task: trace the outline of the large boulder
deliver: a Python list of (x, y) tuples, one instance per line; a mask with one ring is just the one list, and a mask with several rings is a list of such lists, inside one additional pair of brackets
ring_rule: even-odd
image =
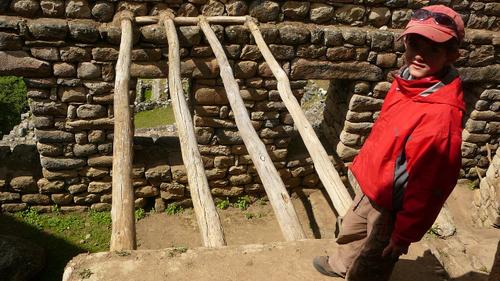
[(44, 249), (29, 241), (19, 238), (11, 236), (0, 235), (0, 249), (2, 249), (2, 253), (0, 256), (0, 280), (9, 281), (15, 281), (34, 280), (34, 279), (44, 266), (45, 262), (45, 253)]

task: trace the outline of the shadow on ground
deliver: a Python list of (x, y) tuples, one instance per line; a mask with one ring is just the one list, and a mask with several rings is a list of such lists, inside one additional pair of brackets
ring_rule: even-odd
[[(6, 235), (15, 237), (25, 239), (45, 249), (45, 266), (38, 276), (33, 280), (42, 281), (48, 281), (61, 280), (65, 266), (74, 256), (87, 251), (65, 240), (48, 234), (36, 228), (24, 223), (20, 222), (10, 215), (0, 214), (0, 235)], [(2, 277), (1, 279), (7, 281), (6, 277)]]

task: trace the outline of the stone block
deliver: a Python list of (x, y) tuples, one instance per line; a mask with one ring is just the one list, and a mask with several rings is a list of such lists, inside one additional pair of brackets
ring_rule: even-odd
[(242, 195), (244, 191), (244, 187), (238, 186), (232, 186), (230, 187), (223, 187), (211, 188), (211, 192), (213, 196), (222, 197), (236, 197)]
[(28, 17), (32, 17), (36, 15), (40, 8), (39, 2), (34, 0), (12, 0), (10, 4), (10, 9), (20, 16)]
[(365, 14), (365, 8), (362, 6), (346, 4), (342, 6), (335, 10), (335, 17), (338, 22), (346, 24), (351, 24), (362, 20)]
[(1, 205), (1, 208), (3, 212), (13, 213), (23, 211), (27, 209), (28, 208), (28, 204), (24, 203), (6, 203)]
[(356, 94), (351, 97), (351, 99), (349, 103), (349, 110), (355, 111), (356, 112), (373, 111), (380, 110), (383, 103), (383, 99), (378, 99), (366, 96), (358, 95)]
[(60, 206), (69, 205), (73, 202), (73, 195), (69, 194), (51, 194), (51, 201)]
[(69, 21), (68, 24), (70, 35), (72, 39), (78, 42), (89, 43), (94, 43), (99, 39), (99, 35), (98, 26), (96, 22), (89, 20), (78, 20), (76, 21)]
[(140, 198), (153, 197), (158, 196), (156, 195), (160, 194), (159, 190), (157, 187), (149, 186), (141, 186), (143, 187), (136, 188), (134, 192), (136, 198)]
[(21, 198), (20, 194), (11, 192), (0, 192), (0, 203), (12, 202), (17, 201)]
[(334, 18), (334, 7), (330, 5), (322, 3), (311, 3), (310, 8), (310, 12), (309, 17), (312, 22), (317, 23), (324, 23), (332, 21)]
[(55, 63), (53, 66), (53, 70), (54, 76), (59, 77), (75, 77), (77, 73), (76, 68), (73, 64), (65, 63)]
[(62, 61), (67, 62), (75, 62), (90, 61), (92, 56), (90, 50), (84, 48), (76, 47), (64, 47), (60, 49), (60, 56)]
[(81, 145), (79, 144), (75, 144), (73, 148), (73, 152), (76, 157), (88, 156), (97, 153), (97, 148), (95, 144), (85, 144)]
[(341, 142), (339, 142), (336, 149), (338, 155), (345, 161), (352, 161), (357, 154), (358, 154), (358, 150), (345, 145)]
[(195, 17), (199, 15), (199, 12), (195, 5), (194, 5), (190, 3), (182, 3), (177, 11), (177, 16), (191, 17)]
[(225, 33), (227, 42), (232, 43), (239, 44), (243, 45), (249, 42), (249, 36), (250, 34), (249, 29), (242, 25), (233, 25), (225, 27)]
[(100, 182), (94, 181), (89, 183), (87, 190), (90, 193), (103, 193), (111, 191), (112, 186), (111, 182)]
[(296, 53), (298, 57), (311, 58), (317, 58), (321, 57), (325, 55), (327, 50), (325, 46), (317, 45), (301, 45), (297, 47), (297, 49)]
[(195, 90), (195, 99), (198, 104), (203, 105), (223, 105), (228, 104), (227, 96), (223, 87), (211, 88), (207, 88), (201, 87), (196, 89)]
[(87, 0), (67, 0), (66, 3), (65, 14), (67, 18), (90, 18), (91, 16), (91, 11), (88, 3)]
[(343, 44), (343, 37), (341, 29), (328, 27), (329, 28), (325, 28), (324, 33), (324, 42), (326, 46), (342, 46)]
[(178, 31), (179, 43), (181, 47), (189, 47), (199, 45), (201, 41), (201, 31), (199, 27), (197, 26), (182, 26), (178, 28)]
[(181, 184), (174, 182), (170, 183), (162, 183), (160, 187), (160, 195), (162, 199), (166, 200), (180, 198), (184, 197), (185, 193), (185, 186)]
[(16, 34), (12, 33), (10, 33), (0, 32), (0, 50), (10, 50), (15, 51), (21, 49), (23, 45), (23, 43), (20, 36)]
[(87, 191), (87, 185), (85, 184), (76, 184), (74, 185), (70, 185), (68, 188), (68, 192), (69, 190), (70, 194), (75, 194), (85, 192)]
[(113, 160), (112, 156), (93, 156), (88, 158), (88, 166), (93, 167), (111, 167), (112, 165), (112, 160)]
[(167, 62), (162, 61), (158, 62), (135, 62), (131, 64), (130, 73), (131, 77), (138, 78), (163, 78), (167, 76), (168, 68)]
[(371, 49), (374, 51), (378, 51), (391, 50), (393, 46), (394, 38), (392, 33), (388, 31), (374, 31), (369, 33), (369, 35), (371, 39)]
[(151, 167), (146, 170), (145, 175), (146, 179), (154, 185), (159, 186), (161, 182), (169, 182), (172, 178), (171, 167), (168, 165), (164, 164), (162, 165), (158, 165)]
[(251, 61), (240, 61), (233, 66), (234, 76), (236, 78), (241, 79), (245, 79), (254, 77), (256, 75), (258, 67), (257, 62)]
[(346, 47), (334, 47), (332, 48), (328, 48), (326, 52), (326, 56), (328, 60), (337, 61), (343, 61), (352, 60), (354, 59), (356, 55), (356, 51), (354, 48)]
[(384, 7), (373, 7), (370, 12), (368, 16), (368, 22), (375, 27), (379, 27), (383, 26), (387, 24), (391, 18), (391, 12), (388, 8)]
[(316, 60), (297, 59), (292, 62), (291, 71), (291, 79), (349, 79), (356, 80), (377, 81), (383, 78), (382, 70), (377, 66), (364, 62), (347, 62), (335, 63)]
[(101, 78), (101, 74), (102, 74), (100, 65), (88, 62), (84, 62), (79, 64), (78, 68), (77, 73), (78, 78), (85, 79), (92, 79)]
[(106, 212), (111, 211), (112, 206), (111, 205), (110, 203), (95, 203), (91, 205), (90, 209), (97, 212)]
[(85, 194), (74, 195), (74, 196), (73, 200), (75, 204), (80, 205), (91, 205), (91, 204), (99, 202), (99, 196), (100, 195), (91, 193), (92, 194), (87, 194), (83, 193)]
[(260, 22), (265, 23), (263, 22), (277, 21), (280, 11), (279, 4), (274, 1), (269, 1), (263, 0), (265, 1), (252, 1), (249, 7), (249, 14)]
[(40, 5), (43, 15), (49, 17), (60, 17), (64, 15), (64, 3), (65, 5), (64, 0), (40, 0)]
[(274, 57), (278, 60), (290, 60), (294, 58), (295, 56), (294, 47), (292, 46), (284, 45), (280, 45), (270, 44), (269, 47)]
[(119, 12), (120, 11), (127, 10), (133, 12), (135, 16), (146, 16), (148, 12), (147, 4), (145, 3), (140, 3), (128, 1), (121, 1), (120, 3), (119, 1), (117, 8), (115, 9)]
[(59, 143), (68, 142), (70, 143), (74, 141), (74, 136), (72, 133), (63, 131), (55, 130), (36, 130), (35, 133), (36, 136), (38, 141), (42, 143)]
[(44, 194), (24, 194), (21, 199), (23, 203), (26, 203), (32, 205), (46, 205), (50, 204), (50, 197)]
[(49, 63), (30, 57), (29, 54), (23, 51), (0, 51), (0, 61), (2, 62), (0, 65), (0, 74), (5, 76), (10, 75), (28, 77), (48, 77), (52, 75), (52, 68)]
[(77, 169), (82, 167), (85, 166), (86, 162), (84, 159), (70, 158), (57, 158), (41, 156), (41, 163), (42, 167), (48, 170), (54, 170), (52, 171), (62, 170)]
[(49, 19), (46, 18), (42, 19), (30, 20), (27, 24), (30, 32), (36, 40), (64, 40), (66, 36), (68, 31), (68, 27), (66, 21), (62, 19)]
[(233, 0), (226, 3), (226, 9), (228, 16), (239, 16), (246, 15), (248, 10), (248, 7), (245, 1), (235, 0)]
[(164, 44), (167, 42), (167, 38), (165, 29), (162, 25), (158, 24), (152, 24), (154, 25), (149, 25), (141, 27), (140, 30), (141, 34), (144, 39), (144, 41), (149, 42), (160, 44)]
[(72, 179), (78, 178), (78, 174), (77, 170), (64, 170), (50, 171), (46, 169), (42, 169), (42, 173), (45, 179), (50, 180), (48, 181), (67, 180), (68, 180), (69, 183)]
[(107, 109), (105, 106), (93, 104), (86, 104), (79, 106), (77, 109), (77, 114), (78, 118), (89, 119), (99, 118), (108, 116), (107, 115)]
[(18, 176), (20, 177), (15, 177), (11, 179), (10, 184), (11, 187), (16, 191), (24, 193), (31, 193), (38, 192), (38, 188), (34, 179), (32, 176)]
[(309, 2), (297, 1), (288, 1), (284, 2), (281, 8), (283, 14), (285, 18), (285, 19), (289, 19), (298, 20), (303, 19), (307, 16), (309, 12), (310, 4)]
[(119, 52), (118, 48), (106, 47), (98, 47), (92, 49), (92, 56), (94, 60), (99, 61), (117, 61)]
[(302, 44), (309, 43), (311, 35), (309, 30), (306, 26), (292, 25), (285, 25), (279, 28), (279, 36), (282, 44), (289, 45), (298, 45)]

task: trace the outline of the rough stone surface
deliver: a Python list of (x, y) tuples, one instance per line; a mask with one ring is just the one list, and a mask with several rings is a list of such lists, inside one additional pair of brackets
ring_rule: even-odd
[(301, 59), (297, 59), (292, 63), (291, 72), (291, 77), (294, 79), (302, 79), (306, 78), (313, 79), (356, 79), (361, 80), (376, 81), (382, 79), (382, 70), (376, 66), (364, 62), (344, 63), (346, 62), (338, 63), (334, 63), (322, 61), (318, 61)]
[(26, 52), (22, 51), (8, 51), (6, 52), (0, 51), (0, 61), (2, 62), (0, 65), (0, 74), (5, 76), (10, 75), (28, 77), (49, 77), (52, 73), (52, 69), (49, 63), (39, 60), (30, 57)]
[(276, 21), (278, 18), (280, 10), (278, 2), (264, 0), (264, 1), (259, 0), (257, 1), (253, 1), (250, 5), (249, 9), (249, 13), (251, 16), (256, 18), (259, 22), (263, 22)]
[[(31, 241), (14, 236), (0, 235), (0, 247), (2, 250), (2, 254), (0, 257), (0, 276), (8, 277), (9, 278), (4, 280), (31, 280), (36, 278), (45, 265), (45, 253), (44, 249)], [(4, 208), (5, 203), (2, 207)]]

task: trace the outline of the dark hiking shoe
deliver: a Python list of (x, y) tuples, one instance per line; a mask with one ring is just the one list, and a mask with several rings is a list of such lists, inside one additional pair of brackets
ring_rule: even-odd
[(313, 260), (313, 265), (317, 271), (318, 271), (324, 275), (330, 276), (333, 277), (339, 277), (343, 278), (343, 276), (333, 270), (328, 262), (328, 256), (316, 256)]

